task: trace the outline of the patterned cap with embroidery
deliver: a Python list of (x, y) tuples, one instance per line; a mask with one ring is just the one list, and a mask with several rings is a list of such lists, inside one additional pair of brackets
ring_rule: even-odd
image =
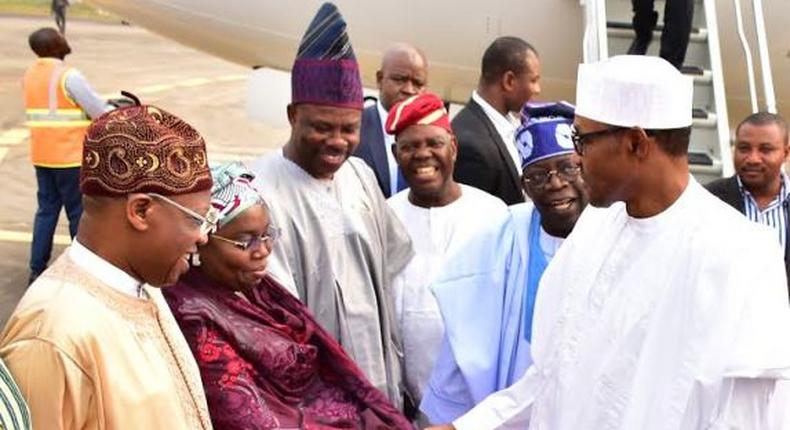
[(205, 142), (197, 131), (181, 119), (159, 108), (148, 105), (142, 105), (132, 96), (137, 104), (110, 111), (95, 119), (88, 129), (84, 140), (82, 164), (80, 174), (80, 188), (83, 194), (103, 196), (122, 196), (132, 193), (154, 192), (165, 195), (181, 195), (211, 189), (212, 180), (208, 165)]
[(574, 115), (574, 106), (566, 102), (529, 104), (524, 107), (521, 114), (522, 118), (522, 124), (517, 130), (515, 136), (516, 145), (521, 156), (522, 168), (540, 161), (557, 156), (574, 153), (574, 149), (571, 134), (571, 127)]
[(363, 95), (360, 72), (346, 29), (347, 24), (334, 4), (327, 2), (322, 5), (311, 22), (302, 39), (292, 71), (292, 104), (305, 103), (359, 109), (363, 109)]

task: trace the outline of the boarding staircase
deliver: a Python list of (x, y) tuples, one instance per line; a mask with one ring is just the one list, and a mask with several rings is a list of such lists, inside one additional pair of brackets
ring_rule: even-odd
[[(703, 183), (733, 174), (729, 127), (715, 7), (715, 0), (695, 0), (694, 23), (682, 73), (694, 78), (693, 124), (689, 155), (690, 168), (695, 177)], [(605, 0), (597, 1), (587, 0), (588, 29), (585, 33), (585, 61), (592, 61), (610, 56), (626, 54), (635, 36), (631, 22), (633, 13), (630, 0)], [(665, 0), (655, 0), (655, 10), (659, 14), (658, 25), (647, 54), (657, 56), (660, 45)]]

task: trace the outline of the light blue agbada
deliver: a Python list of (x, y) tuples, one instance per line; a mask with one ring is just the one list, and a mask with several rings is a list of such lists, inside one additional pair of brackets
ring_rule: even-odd
[[(534, 293), (529, 295), (530, 242), (534, 244), (539, 240), (530, 241), (530, 232), (539, 230), (539, 222), (532, 228), (533, 212), (537, 215), (532, 202), (511, 206), (507, 215), (491, 222), (489, 229), (473, 237), (455, 256), (448, 259), (454, 263), (432, 287), (445, 324), (445, 334), (437, 361), (426, 389), (420, 408), (433, 423), (452, 422), (490, 394), (509, 386), (523, 374), (531, 363), (527, 329), (531, 323), (532, 314), (529, 302), (534, 306)], [(537, 254), (544, 258), (538, 247)]]
[[(540, 242), (540, 215), (531, 202), (509, 207), (508, 215), (492, 221), (488, 229), (472, 236), (456, 255), (447, 259), (451, 264), (432, 287), (446, 328), (440, 351), (420, 407), (432, 423), (452, 422), (492, 393), (509, 387), (523, 375), (532, 362), (529, 352), (535, 299), (540, 279), (548, 263)], [(524, 107), (523, 123), (517, 131), (515, 140), (522, 160), (522, 168), (549, 158), (574, 152), (570, 134), (574, 106), (561, 102)]]

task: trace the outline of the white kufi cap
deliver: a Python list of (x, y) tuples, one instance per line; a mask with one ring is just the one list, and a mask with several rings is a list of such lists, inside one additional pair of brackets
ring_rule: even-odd
[(671, 129), (692, 126), (693, 79), (683, 75), (667, 61), (658, 57), (629, 55), (621, 55), (597, 63), (579, 64), (576, 99), (576, 115), (609, 125), (628, 127), (638, 126), (644, 129)]

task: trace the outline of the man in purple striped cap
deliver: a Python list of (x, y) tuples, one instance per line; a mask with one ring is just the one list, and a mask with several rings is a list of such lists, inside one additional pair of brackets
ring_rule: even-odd
[(349, 157), (358, 144), (363, 100), (359, 69), (346, 30), (346, 23), (335, 5), (326, 3), (321, 6), (302, 39), (292, 71), (292, 100), (287, 109), (292, 130), (290, 139), (282, 150), (256, 160), (250, 167), (256, 174), (256, 185), (270, 203), (273, 220), (283, 231), (282, 238), (276, 245), (270, 258), (270, 272), (306, 304), (321, 325), (338, 340), (375, 386), (385, 392), (395, 404), (400, 404), (400, 367), (396, 354), (399, 342), (391, 320), (390, 291), (392, 279), (407, 264), (413, 253), (408, 234), (386, 203), (372, 171), (362, 160)]
[[(515, 139), (520, 156), (523, 189), (532, 201), (511, 206), (506, 214), (489, 217), (486, 228), (472, 233), (462, 249), (446, 259), (454, 263), (444, 268), (431, 288), (441, 311), (445, 329), (444, 339), (419, 408), (432, 424), (454, 422), (492, 393), (509, 387), (523, 375), (532, 362), (529, 349), (532, 341), (533, 319), (539, 283), (545, 270), (575, 225), (589, 198), (581, 175), (580, 157), (574, 152), (570, 131), (575, 109), (572, 105), (562, 102), (524, 107), (523, 122), (516, 132)], [(502, 401), (496, 408), (506, 417), (513, 408)], [(483, 428), (485, 422), (477, 421), (472, 428)]]

